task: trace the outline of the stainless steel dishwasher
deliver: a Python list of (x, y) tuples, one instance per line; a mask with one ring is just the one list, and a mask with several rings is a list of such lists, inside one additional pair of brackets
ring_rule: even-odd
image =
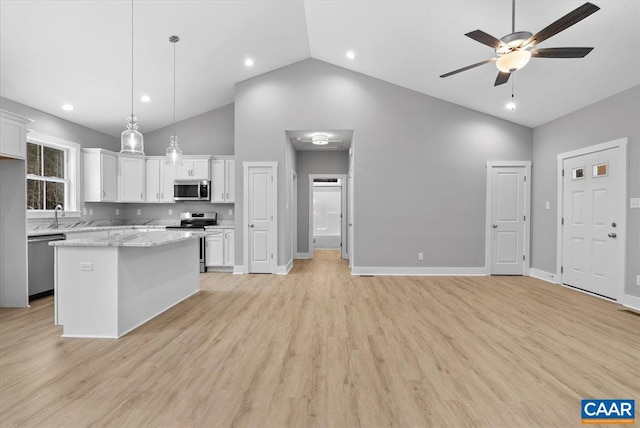
[(28, 290), (29, 300), (33, 300), (42, 297), (53, 294), (54, 286), (54, 248), (49, 246), (49, 242), (66, 239), (64, 234), (50, 234), (48, 235), (34, 236), (28, 238)]

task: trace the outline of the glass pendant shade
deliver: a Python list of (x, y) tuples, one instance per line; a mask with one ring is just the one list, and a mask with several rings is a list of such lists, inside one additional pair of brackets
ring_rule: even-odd
[(127, 129), (121, 133), (121, 148), (120, 152), (127, 154), (144, 155), (144, 139), (142, 134), (138, 130), (137, 121), (137, 117), (130, 116), (128, 119)]
[(166, 151), (166, 165), (182, 165), (182, 155), (183, 155), (182, 151), (178, 146), (178, 138), (175, 134), (170, 137), (170, 145)]
[(531, 57), (531, 52), (527, 50), (516, 50), (504, 55), (503, 55), (498, 59), (496, 63), (497, 67), (501, 72), (506, 73), (510, 73), (518, 70), (525, 66), (529, 61)]

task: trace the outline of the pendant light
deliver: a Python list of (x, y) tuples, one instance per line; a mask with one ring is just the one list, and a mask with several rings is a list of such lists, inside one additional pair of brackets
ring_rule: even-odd
[(131, 114), (127, 119), (128, 122), (127, 127), (128, 128), (121, 133), (121, 148), (120, 153), (140, 155), (144, 155), (144, 142), (143, 135), (138, 130), (137, 119), (134, 115), (133, 111), (134, 99), (134, 21), (133, 0), (131, 0)]
[(178, 36), (172, 35), (174, 36), (170, 36), (169, 40), (173, 45), (173, 63), (174, 67), (173, 74), (173, 87), (174, 91), (173, 114), (173, 132), (170, 138), (170, 145), (166, 151), (166, 165), (182, 165), (182, 150), (178, 146), (178, 138), (175, 134), (175, 130), (176, 114), (175, 115), (176, 107), (175, 109), (176, 101), (176, 86), (175, 82), (176, 80), (175, 76), (176, 76), (175, 44), (180, 40)]

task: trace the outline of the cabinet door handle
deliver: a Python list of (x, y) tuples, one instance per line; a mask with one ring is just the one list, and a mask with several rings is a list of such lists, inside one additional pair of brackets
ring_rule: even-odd
[(226, 195), (226, 198), (227, 200), (230, 199), (229, 194), (228, 192)]
[(161, 193), (161, 199), (164, 199), (164, 193)]
[(141, 191), (141, 195), (140, 193), (141, 196), (140, 197), (141, 201), (143, 198), (143, 194)]
[(221, 195), (221, 199), (224, 200), (225, 199), (225, 195), (223, 192)]

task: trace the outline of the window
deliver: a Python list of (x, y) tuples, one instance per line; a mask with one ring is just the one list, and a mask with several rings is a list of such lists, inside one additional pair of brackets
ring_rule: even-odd
[(34, 210), (53, 210), (58, 204), (64, 207), (68, 205), (65, 198), (67, 192), (68, 182), (66, 178), (66, 162), (67, 154), (65, 150), (59, 148), (28, 142), (27, 145), (27, 209)]
[(26, 173), (27, 185), (27, 210), (29, 217), (50, 217), (56, 206), (61, 205), (67, 214), (73, 216), (79, 205), (77, 188), (79, 164), (80, 145), (53, 137), (30, 132), (27, 139), (27, 169)]

